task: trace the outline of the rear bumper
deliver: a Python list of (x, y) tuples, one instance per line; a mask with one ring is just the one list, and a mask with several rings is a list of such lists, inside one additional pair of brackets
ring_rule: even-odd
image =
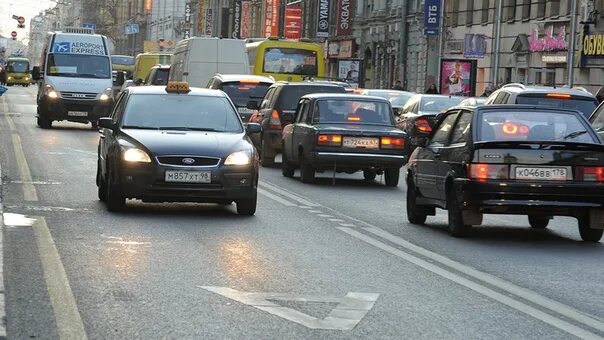
[[(86, 122), (97, 121), (100, 117), (105, 117), (109, 115), (113, 106), (113, 100), (102, 101), (98, 100), (79, 100), (56, 98), (53, 99), (44, 97), (40, 102), (42, 109), (39, 114), (43, 112), (45, 118), (52, 120), (66, 120), (80, 122)], [(80, 112), (85, 112), (85, 115)]]
[(310, 161), (314, 168), (333, 168), (334, 164), (338, 168), (362, 169), (367, 168), (401, 168), (406, 162), (407, 157), (403, 155), (377, 154), (371, 153), (356, 153), (319, 151), (311, 153)]

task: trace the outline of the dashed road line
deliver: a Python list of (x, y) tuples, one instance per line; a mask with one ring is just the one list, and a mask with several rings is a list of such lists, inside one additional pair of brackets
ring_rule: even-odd
[(269, 198), (282, 204), (286, 206), (292, 207), (297, 206), (297, 205), (280, 197), (269, 192), (261, 188), (257, 188), (258, 193)]
[(34, 184), (27, 184), (33, 182), (27, 161), (21, 144), (20, 136), (17, 134), (13, 134), (12, 137), (14, 150), (18, 169), (21, 179), (24, 183), (22, 186), (25, 201), (37, 201), (38, 199), (37, 193)]
[(283, 189), (275, 186), (264, 181), (260, 181), (259, 184), (266, 189), (268, 189), (278, 193), (305, 206), (314, 207), (319, 206), (319, 204), (311, 202), (297, 195)]

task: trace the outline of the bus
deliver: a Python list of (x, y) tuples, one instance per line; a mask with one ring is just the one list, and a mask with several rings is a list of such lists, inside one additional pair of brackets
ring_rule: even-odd
[(276, 37), (271, 37), (265, 40), (255, 42), (247, 43), (246, 47), (249, 59), (250, 68), (252, 74), (266, 76), (271, 76), (277, 81), (301, 81), (308, 77), (317, 78), (324, 78), (325, 74), (325, 64), (322, 45), (316, 43), (301, 41), (284, 40)]
[(17, 85), (21, 85), (27, 87), (31, 84), (30, 73), (30, 64), (28, 58), (14, 57), (9, 57), (6, 61), (6, 83), (8, 86)]

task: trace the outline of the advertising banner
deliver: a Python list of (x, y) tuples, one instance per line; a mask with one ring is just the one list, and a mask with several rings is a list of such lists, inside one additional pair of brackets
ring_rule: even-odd
[(286, 7), (285, 12), (285, 29), (284, 34), (286, 39), (300, 39), (302, 36), (302, 7), (298, 5), (291, 5)]
[(251, 23), (252, 9), (252, 5), (251, 1), (242, 1), (241, 4), (241, 38), (246, 38), (250, 37), (251, 31)]
[(232, 33), (232, 38), (237, 39), (241, 38), (241, 28), (242, 8), (242, 4), (241, 0), (234, 0), (233, 7)]
[(486, 36), (483, 34), (466, 34), (464, 41), (464, 54), (463, 52), (465, 58), (484, 58), (486, 51)]
[(206, 9), (205, 22), (205, 30), (204, 35), (208, 35), (211, 36), (213, 32), (213, 14), (212, 8), (208, 8)]
[(206, 10), (208, 7), (208, 3), (207, 5), (208, 0), (199, 0), (198, 3), (198, 13), (197, 28), (197, 32), (200, 34), (205, 34), (205, 20)]
[(264, 12), (263, 31), (264, 37), (276, 36), (278, 35), (279, 13), (279, 0), (266, 0), (264, 3), (265, 7), (264, 8)]
[(477, 65), (477, 60), (471, 60), (441, 59), (441, 66), (440, 93), (444, 95), (469, 96), (475, 96), (476, 73)]
[(317, 26), (317, 30), (316, 37), (329, 37), (329, 24), (330, 4), (330, 0), (318, 0), (318, 7)]
[(345, 81), (349, 83), (354, 87), (364, 87), (363, 59), (338, 59), (338, 79)]
[(425, 0), (424, 7), (424, 35), (440, 35), (440, 14), (442, 5), (441, 0)]
[(337, 5), (338, 5), (337, 9), (337, 13), (336, 36), (348, 36), (352, 35), (352, 16), (353, 0), (338, 0)]

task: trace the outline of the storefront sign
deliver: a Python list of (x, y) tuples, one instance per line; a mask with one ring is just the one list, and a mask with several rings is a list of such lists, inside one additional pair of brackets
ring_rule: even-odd
[(539, 32), (537, 28), (532, 31), (529, 38), (529, 51), (533, 52), (554, 51), (562, 51), (568, 49), (568, 44), (566, 40), (566, 34), (565, 32), (566, 28), (564, 24), (559, 24), (555, 30), (554, 24), (546, 25), (544, 34), (543, 38), (539, 38)]
[(542, 62), (547, 63), (566, 63), (567, 61), (567, 56), (565, 55), (543, 55), (542, 58)]
[(252, 5), (251, 1), (242, 1), (241, 4), (241, 38), (248, 38), (250, 35), (251, 27)]
[(442, 4), (440, 0), (425, 0), (424, 7), (424, 35), (440, 35), (440, 16), (441, 8)]
[(317, 32), (316, 37), (329, 37), (329, 24), (330, 4), (330, 0), (318, 0), (318, 7), (317, 28)]
[(241, 30), (242, 8), (242, 4), (241, 0), (234, 0), (233, 7), (232, 33), (232, 35), (231, 33), (232, 38), (237, 39), (241, 38)]
[(205, 35), (209, 35), (211, 36), (213, 32), (213, 13), (212, 8), (207, 8), (205, 18)]
[(264, 37), (274, 36), (278, 35), (279, 13), (279, 0), (266, 0), (264, 3), (265, 7), (264, 8), (264, 14), (263, 31)]
[(347, 36), (352, 35), (352, 21), (351, 10), (353, 7), (352, 0), (338, 0), (337, 15), (336, 36)]
[(590, 57), (604, 57), (604, 34), (586, 34), (583, 38), (582, 55)]
[(302, 7), (298, 5), (290, 5), (286, 7), (285, 12), (284, 34), (285, 38), (290, 39), (300, 39), (302, 36)]

